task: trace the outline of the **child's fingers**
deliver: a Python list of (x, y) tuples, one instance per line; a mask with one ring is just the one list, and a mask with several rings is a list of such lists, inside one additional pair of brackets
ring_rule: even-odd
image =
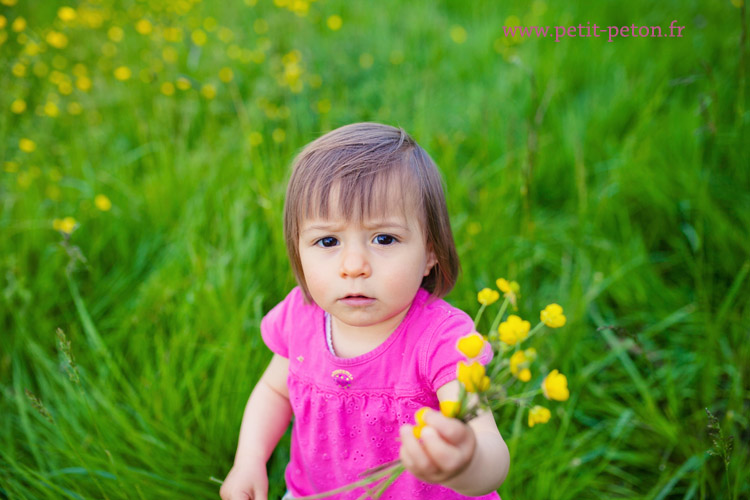
[(407, 469), (416, 476), (421, 478), (425, 478), (438, 472), (438, 469), (427, 454), (422, 446), (413, 434), (413, 426), (409, 425), (402, 425), (399, 431), (401, 439), (400, 458)]
[(471, 457), (466, 446), (459, 447), (447, 441), (432, 427), (427, 426), (422, 430), (421, 437), (421, 444), (427, 454), (432, 462), (440, 465), (441, 470), (452, 475), (466, 467)]
[(454, 445), (458, 445), (471, 438), (467, 435), (472, 432), (464, 423), (454, 418), (449, 418), (436, 411), (426, 411), (424, 417), (425, 421), (430, 427), (434, 428), (443, 439)]

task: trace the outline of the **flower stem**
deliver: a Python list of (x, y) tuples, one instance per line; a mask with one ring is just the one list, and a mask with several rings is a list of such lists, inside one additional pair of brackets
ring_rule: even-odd
[(490, 334), (496, 331), (501, 320), (508, 306), (509, 301), (506, 297), (500, 309), (494, 319), (489, 330)]
[(354, 483), (349, 484), (339, 488), (315, 495), (301, 497), (297, 497), (296, 500), (314, 500), (328, 497), (332, 495), (353, 490), (359, 487), (363, 487), (373, 483), (380, 479), (388, 476), (393, 473), (398, 471), (399, 475), (403, 470), (403, 466), (398, 460), (398, 463), (393, 465)]
[(480, 320), (483, 313), (487, 306), (486, 304), (482, 304), (479, 309), (474, 319), (474, 329), (477, 330), (478, 328), (479, 320)]
[(540, 321), (537, 325), (534, 326), (534, 327), (523, 341), (527, 341), (535, 334), (544, 326), (544, 323)]

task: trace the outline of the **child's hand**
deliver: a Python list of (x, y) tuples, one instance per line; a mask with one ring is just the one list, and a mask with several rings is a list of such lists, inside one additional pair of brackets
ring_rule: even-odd
[(400, 457), (405, 467), (417, 478), (428, 483), (438, 483), (442, 484), (455, 477), (465, 470), (472, 460), (476, 446), (476, 440), (473, 430), (467, 425), (456, 419), (446, 417), (437, 411), (429, 410), (424, 415), (426, 426), (421, 430), (421, 439), (417, 440), (413, 433), (413, 425), (403, 425), (400, 429), (401, 444)]
[(267, 500), (268, 490), (268, 483), (267, 472), (264, 464), (258, 465), (241, 465), (235, 464), (224, 481), (220, 489), (220, 495), (222, 500)]

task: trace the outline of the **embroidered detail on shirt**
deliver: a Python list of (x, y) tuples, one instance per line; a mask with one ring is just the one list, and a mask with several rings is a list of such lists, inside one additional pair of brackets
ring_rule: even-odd
[(352, 374), (346, 370), (338, 369), (331, 373), (332, 378), (336, 381), (337, 384), (343, 388), (349, 388), (353, 379)]
[(304, 357), (302, 356), (298, 356), (297, 359), (299, 362), (303, 362), (304, 361)]

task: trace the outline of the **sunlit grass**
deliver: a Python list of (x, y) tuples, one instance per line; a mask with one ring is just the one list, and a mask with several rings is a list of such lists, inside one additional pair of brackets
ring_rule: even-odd
[[(505, 275), (534, 291), (518, 313), (527, 318), (553, 300), (564, 306), (569, 324), (544, 339), (547, 365), (568, 374), (572, 396), (546, 424), (519, 435), (523, 415), (510, 408), (499, 415), (499, 426), (512, 450), (512, 470), (500, 493), (509, 498), (550, 499), (607, 498), (741, 498), (750, 495), (747, 406), (750, 348), (747, 338), (750, 209), (747, 92), (747, 48), (740, 49), (741, 2), (558, 5), (551, 2), (471, 3), (237, 2), (1, 2), (0, 7), (0, 204), (0, 319), (4, 328), (0, 365), (0, 495), (15, 498), (211, 498), (231, 465), (244, 403), (270, 355), (257, 334), (260, 318), (294, 285), (284, 252), (281, 215), (287, 166), (297, 150), (324, 131), (356, 120), (376, 120), (404, 127), (431, 153), (443, 172), (463, 274), (449, 301), (473, 311), (477, 291)], [(501, 29), (514, 16), (524, 24), (668, 24), (674, 18), (687, 26), (683, 39), (505, 40)], [(707, 454), (712, 445), (705, 408), (715, 414), (725, 435), (736, 436), (729, 464)], [(288, 448), (282, 444), (269, 465), (272, 495), (281, 496)], [(57, 329), (64, 331), (79, 379), (69, 377), (72, 364), (58, 347)]]

